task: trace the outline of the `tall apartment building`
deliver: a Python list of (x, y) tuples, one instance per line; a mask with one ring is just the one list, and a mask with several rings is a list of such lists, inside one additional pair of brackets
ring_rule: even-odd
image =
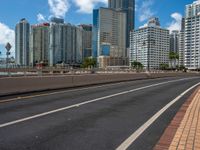
[(49, 46), (49, 56), (50, 66), (54, 66), (57, 64), (63, 63), (71, 65), (74, 65), (82, 63), (82, 49), (83, 51), (82, 44), (82, 29), (73, 25), (64, 23), (64, 20), (53, 18), (51, 21), (49, 31), (50, 43)]
[(189, 69), (200, 69), (200, 1), (196, 1), (191, 4), (187, 5), (186, 6), (185, 27), (185, 67)]
[(130, 46), (130, 56), (129, 54), (130, 60), (130, 64), (135, 61), (142, 63), (147, 70), (158, 69), (160, 68), (160, 64), (169, 64), (169, 46), (170, 48), (169, 41), (169, 31), (160, 27), (160, 24), (158, 18), (151, 18), (148, 23), (148, 26), (139, 29), (132, 32), (131, 31)]
[(82, 43), (83, 51), (83, 58), (91, 57), (92, 55), (92, 25), (87, 25), (83, 24), (78, 26), (82, 29), (83, 34), (82, 32), (82, 39), (83, 45)]
[(49, 61), (49, 28), (50, 24), (48, 23), (42, 23), (44, 24), (33, 25), (31, 26), (30, 41), (30, 66), (34, 66), (38, 63), (42, 63), (48, 65)]
[(179, 64), (180, 66), (184, 66), (185, 64), (184, 65), (185, 55), (185, 18), (182, 18), (181, 31), (180, 29), (179, 40)]
[(26, 66), (28, 66), (29, 62), (29, 43), (30, 29), (30, 25), (27, 20), (23, 18), (24, 19), (21, 19), (19, 23), (16, 25), (15, 30), (15, 54), (16, 64)]
[(174, 32), (173, 30), (171, 34), (170, 32), (170, 51), (177, 53), (179, 53), (179, 31), (178, 30), (174, 30)]
[(129, 41), (130, 43), (130, 32), (134, 30), (135, 20), (135, 0), (109, 0), (108, 3), (109, 8), (111, 8), (121, 11), (125, 12), (127, 15), (127, 28), (126, 26), (127, 31), (126, 36), (127, 40), (126, 43), (126, 47), (128, 48), (130, 44)]
[(126, 18), (127, 18), (126, 14), (122, 11), (118, 11), (114, 9), (105, 8), (101, 8), (98, 10), (94, 10), (93, 17), (93, 56), (97, 58), (97, 61), (100, 68), (104, 68), (108, 66), (117, 66), (126, 65), (128, 61), (127, 62), (127, 58), (126, 39), (126, 26), (127, 28), (126, 21), (127, 23)]

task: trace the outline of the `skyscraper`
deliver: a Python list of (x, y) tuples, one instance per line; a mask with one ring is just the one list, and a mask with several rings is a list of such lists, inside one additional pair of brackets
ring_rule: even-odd
[(174, 52), (178, 54), (179, 52), (179, 31), (177, 30), (173, 30), (171, 34), (170, 35), (170, 51)]
[(63, 33), (64, 20), (60, 21), (59, 19), (58, 21), (55, 18), (51, 19), (51, 21), (49, 30), (49, 34), (50, 40), (49, 38), (50, 42), (49, 40), (50, 44), (49, 45), (50, 66), (53, 66), (60, 63), (64, 62), (64, 42), (63, 44), (64, 40)]
[(127, 58), (126, 39), (126, 13), (109, 8), (101, 8), (98, 10), (94, 10), (93, 17), (93, 53), (93, 57), (96, 57), (97, 59), (98, 64), (100, 68), (104, 68), (108, 66), (116, 66), (125, 65), (125, 62)]
[(64, 64), (74, 65), (82, 63), (82, 56), (83, 52), (82, 41), (82, 28), (69, 24), (65, 24), (63, 20), (55, 18), (52, 19), (54, 20), (51, 20), (49, 31), (49, 54), (49, 58), (50, 66), (54, 66), (57, 64), (66, 63)]
[(196, 1), (191, 4), (187, 5), (186, 4), (185, 28), (185, 67), (192, 70), (193, 69), (200, 69), (200, 31), (200, 25), (199, 27), (200, 21), (200, 1)]
[(127, 15), (127, 29), (126, 33), (127, 39), (126, 45), (128, 49), (129, 46), (130, 38), (130, 33), (133, 29), (134, 31), (135, 19), (135, 0), (109, 0), (108, 3), (109, 8), (113, 8), (117, 10), (124, 11)]
[(50, 27), (49, 23), (44, 23), (42, 24), (34, 25), (31, 27), (30, 42), (30, 66), (33, 66), (37, 64), (38, 63), (42, 63), (48, 65), (49, 61), (49, 25)]
[(155, 69), (159, 69), (160, 68), (160, 64), (168, 64), (169, 62), (169, 31), (160, 27), (160, 24), (158, 18), (154, 18), (150, 19), (147, 26), (131, 32), (130, 45), (130, 55), (129, 53), (130, 60), (130, 64), (135, 61), (142, 63), (147, 70)]
[(92, 25), (88, 25), (82, 24), (78, 26), (82, 29), (83, 32), (82, 35), (82, 39), (83, 45), (82, 43), (83, 49), (83, 58), (91, 57), (92, 55)]
[(19, 23), (16, 25), (15, 30), (15, 54), (16, 64), (26, 66), (28, 66), (29, 62), (29, 41), (30, 29), (30, 25), (27, 20), (23, 18), (24, 19), (21, 19)]

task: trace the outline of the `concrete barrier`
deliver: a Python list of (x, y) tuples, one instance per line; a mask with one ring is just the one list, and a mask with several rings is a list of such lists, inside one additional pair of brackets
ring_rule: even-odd
[(30, 77), (18, 77), (4, 78), (0, 78), (0, 97), (12, 95), (28, 93), (33, 92), (45, 91), (59, 89), (71, 88), (75, 87), (84, 86), (95, 85), (99, 84), (112, 83), (116, 82), (127, 81), (143, 79), (154, 78), (173, 77), (182, 76), (186, 77), (193, 76), (199, 76), (200, 74), (194, 73), (155, 73), (151, 74), (141, 73), (129, 73), (125, 74), (98, 74), (78, 75), (58, 76)]

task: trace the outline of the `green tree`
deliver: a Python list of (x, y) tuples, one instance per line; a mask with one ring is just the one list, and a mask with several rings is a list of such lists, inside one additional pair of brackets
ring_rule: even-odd
[(171, 67), (172, 69), (173, 67), (172, 63), (174, 60), (175, 63), (175, 67), (177, 64), (177, 60), (179, 60), (179, 54), (172, 51), (170, 51), (169, 56)]
[(142, 63), (135, 61), (131, 63), (132, 68), (136, 69), (138, 71), (143, 69), (144, 67), (144, 65)]
[(168, 70), (169, 69), (169, 65), (167, 64), (162, 63), (161, 65), (160, 63), (160, 69), (163, 70)]
[(93, 58), (85, 58), (82, 65), (80, 66), (83, 68), (92, 68), (96, 67), (96, 63), (97, 64), (95, 59)]

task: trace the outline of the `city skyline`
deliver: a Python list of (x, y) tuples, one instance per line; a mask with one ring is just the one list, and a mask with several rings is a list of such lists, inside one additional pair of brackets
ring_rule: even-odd
[[(21, 0), (20, 2), (8, 0), (6, 1), (1, 1), (0, 10), (0, 14), (8, 14), (6, 15), (0, 15), (0, 50), (5, 57), (5, 50), (4, 46), (6, 42), (10, 42), (13, 45), (12, 52), (14, 51), (14, 28), (16, 23), (18, 23), (21, 18), (26, 18), (30, 24), (36, 24), (42, 22), (47, 22), (50, 16), (55, 16), (64, 17), (65, 22), (75, 24), (75, 25), (82, 24), (92, 24), (92, 9), (100, 7), (107, 7), (107, 0), (99, 0), (93, 1), (87, 0), (83, 1), (71, 0), (58, 0), (57, 4), (52, 0), (41, 0), (40, 3), (34, 2), (35, 1)], [(135, 18), (136, 25), (136, 29), (139, 27), (144, 25), (150, 16), (155, 16), (160, 18), (161, 26), (165, 28), (174, 29), (180, 28), (180, 18), (184, 13), (185, 5), (193, 2), (193, 0), (184, 0), (180, 2), (176, 2), (171, 0), (165, 0), (161, 3), (158, 3), (157, 0), (148, 0), (140, 1), (136, 0), (136, 20)], [(169, 8), (162, 12), (163, 6)], [(11, 8), (7, 9), (1, 6), (8, 6)]]

